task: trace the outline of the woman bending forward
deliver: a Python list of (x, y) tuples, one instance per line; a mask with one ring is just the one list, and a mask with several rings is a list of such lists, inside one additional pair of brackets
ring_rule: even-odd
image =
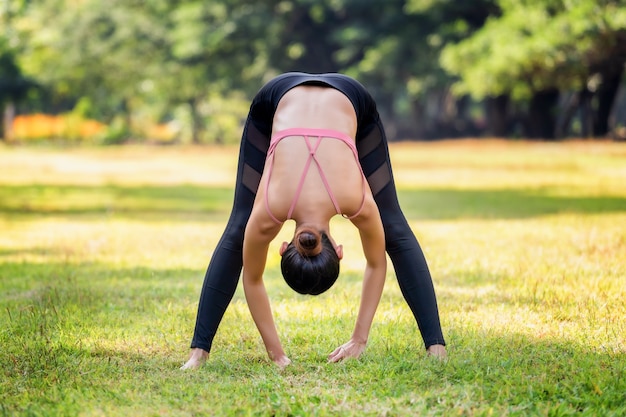
[(338, 213), (350, 220), (358, 229), (366, 262), (360, 308), (351, 338), (329, 355), (329, 361), (334, 362), (347, 358), (358, 358), (365, 348), (372, 322), (384, 285), (386, 270), (386, 251), (390, 256), (403, 294), (415, 317), (427, 351), (435, 356), (444, 357), (446, 353), (432, 281), (423, 253), (398, 204), (384, 131), (374, 101), (361, 84), (342, 74), (323, 74), (287, 73), (275, 78), (263, 87), (252, 102), (241, 145), (234, 206), (228, 224), (209, 265), (201, 294), (190, 359), (182, 368), (195, 368), (206, 360), (218, 325), (235, 291), (242, 266), (244, 291), (252, 317), (262, 337), (270, 359), (280, 366), (287, 366), (290, 361), (283, 349), (275, 326), (263, 278), (269, 244), (278, 234), (286, 220), (293, 219), (296, 225), (293, 241), (280, 247), (282, 273), (289, 286), (299, 293), (317, 295), (327, 290), (337, 279), (343, 248), (330, 237), (329, 220)]

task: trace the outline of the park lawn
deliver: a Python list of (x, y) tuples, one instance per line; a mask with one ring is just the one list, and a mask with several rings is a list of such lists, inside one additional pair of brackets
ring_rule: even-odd
[(366, 353), (359, 359), (328, 365), (326, 355), (350, 337), (358, 303), (363, 262), (357, 234), (345, 219), (333, 221), (333, 236), (346, 247), (340, 280), (326, 295), (305, 298), (290, 291), (280, 276), (278, 246), (293, 231), (290, 223), (270, 250), (266, 280), (281, 337), (293, 364), (282, 372), (269, 362), (239, 288), (217, 334), (209, 362), (198, 371), (179, 371), (187, 357), (204, 270), (228, 217), (238, 149), (230, 147), (141, 147), (63, 149), (0, 147), (0, 416), (178, 416), (201, 415), (299, 416), (546, 415), (626, 416), (626, 144), (585, 142), (545, 143), (465, 140), (433, 143), (395, 143), (390, 146), (402, 206), (429, 260), (450, 355), (446, 361), (426, 357), (418, 330), (390, 269)]

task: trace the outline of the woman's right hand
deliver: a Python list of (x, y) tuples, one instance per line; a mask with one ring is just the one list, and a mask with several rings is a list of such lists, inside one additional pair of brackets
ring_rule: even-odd
[(358, 359), (365, 349), (366, 345), (366, 342), (359, 342), (353, 339), (351, 339), (346, 343), (342, 345), (333, 351), (328, 357), (328, 361), (332, 363), (341, 361), (348, 358), (353, 358)]
[(281, 355), (281, 356), (272, 359), (275, 364), (280, 368), (283, 369), (289, 365), (291, 364), (291, 360), (285, 355)]

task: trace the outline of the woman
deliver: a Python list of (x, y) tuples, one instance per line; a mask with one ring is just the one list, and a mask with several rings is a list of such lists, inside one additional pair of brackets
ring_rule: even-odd
[[(242, 266), (244, 287), (250, 310), (272, 360), (282, 367), (290, 362), (280, 344), (262, 280), (268, 245), (288, 218), (296, 221), (294, 240), (281, 246), (281, 269), (290, 286), (301, 292), (318, 293), (329, 287), (336, 278), (336, 272), (321, 273), (319, 268), (331, 266), (342, 257), (342, 248), (332, 240), (328, 227), (329, 219), (338, 213), (348, 217), (359, 230), (367, 264), (364, 279), (362, 300), (352, 338), (329, 355), (329, 360), (334, 362), (351, 357), (358, 358), (364, 349), (372, 320), (382, 292), (386, 267), (385, 249), (392, 261), (403, 294), (415, 317), (428, 353), (443, 358), (446, 353), (432, 281), (423, 253), (398, 204), (385, 135), (374, 101), (362, 85), (351, 78), (340, 74), (323, 74), (287, 73), (273, 79), (261, 89), (253, 100), (244, 130), (240, 151), (234, 206), (227, 226), (208, 267), (201, 294), (190, 358), (183, 368), (196, 368), (207, 359), (216, 330), (235, 291)], [(302, 265), (311, 259), (318, 259), (323, 251), (325, 258), (314, 267), (312, 276), (325, 276), (325, 282), (310, 286)]]

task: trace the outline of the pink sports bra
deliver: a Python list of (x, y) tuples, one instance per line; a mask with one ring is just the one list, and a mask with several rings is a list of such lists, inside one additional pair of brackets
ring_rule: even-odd
[[(303, 188), (306, 175), (312, 162), (316, 163), (320, 176), (330, 198), (337, 213), (346, 218), (351, 219), (359, 215), (364, 206), (366, 189), (366, 181), (358, 159), (358, 153), (353, 140), (348, 135), (334, 130), (326, 129), (304, 128), (292, 128), (273, 133), (267, 155), (269, 162), (267, 181), (265, 185), (265, 204), (268, 215), (277, 223), (284, 223), (273, 215), (269, 207), (268, 194), (269, 185), (273, 168), (276, 145), (283, 139), (287, 137), (300, 136), (304, 137), (307, 146), (309, 150), (309, 156), (305, 165), (293, 200), (287, 215), (287, 220), (291, 219), (294, 210)], [(360, 206), (356, 213), (350, 216), (343, 214), (333, 193), (330, 187), (327, 179), (316, 156), (316, 152), (323, 138), (329, 138), (343, 141), (352, 151), (362, 176), (363, 192), (363, 198)], [(311, 138), (318, 138), (313, 144)]]

